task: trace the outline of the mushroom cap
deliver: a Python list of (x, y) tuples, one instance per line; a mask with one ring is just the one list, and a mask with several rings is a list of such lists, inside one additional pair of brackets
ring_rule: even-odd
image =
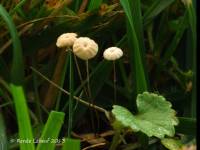
[(62, 48), (66, 47), (70, 47), (73, 46), (74, 43), (77, 38), (77, 34), (75, 33), (65, 33), (61, 35), (57, 38), (56, 46), (57, 44), (57, 47)]
[(78, 38), (74, 43), (73, 48), (73, 53), (78, 57), (84, 60), (87, 60), (92, 58), (95, 57), (98, 51), (98, 47), (97, 43), (93, 40), (87, 37), (82, 37)]
[(118, 59), (122, 57), (123, 56), (123, 52), (120, 48), (116, 47), (109, 47), (111, 48), (107, 48), (104, 52), (103, 55), (104, 59), (108, 60), (112, 60), (113, 61)]

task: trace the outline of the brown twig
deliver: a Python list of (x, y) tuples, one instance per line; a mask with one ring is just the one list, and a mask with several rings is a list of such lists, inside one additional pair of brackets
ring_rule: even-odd
[[(58, 61), (56, 65), (52, 79), (53, 82), (57, 84), (59, 83), (61, 79), (61, 75), (65, 61), (66, 57), (66, 52), (64, 51), (60, 51), (59, 58), (58, 56)], [(50, 108), (54, 105), (56, 94), (57, 96), (58, 91), (54, 86), (50, 84), (50, 85), (47, 91), (44, 101), (44, 105), (46, 108)]]
[(78, 14), (80, 14), (84, 12), (87, 6), (88, 2), (88, 0), (83, 0), (78, 12)]
[[(74, 99), (85, 105), (89, 107), (91, 107), (97, 110), (106, 114), (107, 117), (109, 113), (109, 112), (103, 108), (100, 107), (96, 105), (89, 103), (82, 99), (78, 97), (74, 96), (73, 97)], [(50, 83), (64, 93), (68, 95), (70, 95), (70, 92), (67, 91), (62, 88), (58, 85), (52, 81), (50, 80), (34, 68), (32, 67), (30, 67), (31, 69), (32, 70), (44, 79)]]

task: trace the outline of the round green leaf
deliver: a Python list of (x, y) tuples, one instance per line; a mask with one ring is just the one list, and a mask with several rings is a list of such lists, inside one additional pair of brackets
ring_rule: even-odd
[(118, 126), (113, 128), (118, 128), (119, 130), (119, 124), (123, 127), (127, 127), (132, 129), (134, 132), (140, 131), (148, 135), (149, 137), (154, 136), (160, 138), (164, 138), (165, 134), (166, 135), (173, 137), (175, 133), (175, 129), (174, 126), (178, 124), (178, 120), (175, 115), (176, 113), (171, 107), (171, 103), (167, 101), (166, 101), (164, 97), (153, 93), (145, 92), (143, 94), (139, 94), (136, 101), (138, 109), (138, 114), (134, 115), (128, 110), (122, 106), (114, 105), (113, 108), (112, 112), (116, 119), (113, 125), (118, 124)]

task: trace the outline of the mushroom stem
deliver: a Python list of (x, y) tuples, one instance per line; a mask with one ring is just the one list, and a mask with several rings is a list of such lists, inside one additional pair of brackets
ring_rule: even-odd
[[(88, 97), (90, 101), (91, 104), (94, 104), (91, 93), (90, 85), (89, 72), (89, 60), (86, 60), (86, 67), (87, 81), (88, 95), (90, 97)], [(95, 127), (94, 116), (93, 111), (94, 110), (90, 109), (91, 118), (91, 122), (92, 126), (94, 132), (96, 133)], [(97, 116), (96, 110), (95, 113)]]
[[(81, 83), (82, 84), (83, 84), (83, 80), (81, 72), (77, 59), (76, 55), (74, 55), (74, 59), (75, 63), (78, 73)], [(88, 96), (89, 97), (87, 90), (85, 86), (83, 86), (83, 89), (87, 97)]]
[(116, 70), (115, 61), (113, 61), (113, 77), (114, 91), (114, 104), (116, 104), (117, 93), (116, 90)]
[(74, 85), (73, 80), (74, 82), (73, 73), (73, 54), (71, 50), (69, 50), (70, 60), (70, 69), (69, 73), (70, 71), (69, 80), (69, 89), (70, 93), (69, 98), (69, 109), (68, 124), (68, 138), (70, 138), (72, 129), (73, 117), (73, 97), (74, 89)]
[(87, 78), (87, 82), (88, 94), (90, 100), (91, 98), (91, 92), (90, 85), (89, 72), (89, 60), (86, 60), (86, 70)]

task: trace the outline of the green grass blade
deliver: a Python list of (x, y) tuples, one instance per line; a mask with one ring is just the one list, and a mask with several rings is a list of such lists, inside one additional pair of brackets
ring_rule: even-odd
[[(41, 123), (43, 124), (42, 113), (40, 107), (40, 99), (38, 90), (38, 86), (39, 82), (38, 84), (38, 79), (34, 71), (33, 73), (33, 84), (35, 96), (36, 108), (36, 112), (40, 122)], [(36, 65), (35, 59), (33, 57), (32, 61), (33, 63), (33, 67), (37, 66)]]
[(197, 30), (196, 19), (196, 15), (195, 11), (196, 12), (194, 7), (192, 1), (189, 1), (185, 3), (187, 11), (188, 11), (188, 18), (190, 26), (191, 32), (191, 48), (190, 46), (188, 50), (191, 49), (192, 51), (192, 56), (191, 61), (192, 65), (192, 69), (194, 73), (193, 80), (193, 86), (192, 95), (191, 112), (191, 116), (194, 117), (196, 116), (196, 105), (197, 95), (196, 97), (197, 92), (196, 77), (197, 76), (196, 69), (196, 64), (197, 60), (196, 59), (197, 54), (196, 50), (197, 52), (197, 46), (196, 48), (197, 42)]
[[(140, 0), (133, 0), (135, 1), (129, 0), (122, 0), (120, 1), (122, 5), (128, 19), (128, 21), (132, 23), (134, 27), (136, 35), (138, 40), (139, 46), (141, 50), (141, 52), (142, 54), (145, 50), (143, 32), (143, 23), (141, 11), (141, 5)], [(136, 18), (138, 19), (135, 19)]]
[[(135, 75), (134, 73), (134, 78), (136, 82), (136, 93), (142, 93), (142, 92), (147, 90), (148, 89), (146, 76), (145, 73), (143, 61), (144, 59), (144, 55), (142, 51), (142, 46), (140, 47), (139, 39), (137, 36), (136, 30), (138, 31), (139, 26), (136, 26), (136, 22), (135, 24), (133, 23), (138, 21), (139, 20), (133, 20), (135, 19), (131, 11), (134, 8), (131, 8), (131, 1), (129, 0), (120, 0), (126, 15), (128, 23), (127, 31), (128, 37), (128, 39), (130, 43), (131, 53), (130, 51), (131, 63), (131, 67), (133, 68)], [(140, 37), (142, 37), (141, 35)]]
[(63, 144), (62, 150), (70, 150), (68, 149), (73, 150), (80, 150), (80, 140), (72, 139), (67, 138), (65, 141), (64, 146)]
[[(148, 84), (147, 73), (145, 67), (145, 56), (144, 51), (145, 53), (145, 47), (143, 39), (143, 26), (141, 12), (140, 0), (133, 0), (135, 1), (129, 0), (120, 0), (120, 2), (125, 12), (127, 19), (127, 31), (128, 39), (130, 47), (130, 63), (132, 71), (132, 78), (134, 79), (136, 92), (134, 96), (145, 91), (148, 91)], [(148, 138), (146, 136), (142, 135), (141, 135), (139, 139), (139, 140), (144, 146), (148, 142)], [(133, 101), (131, 105), (135, 107), (135, 101)]]
[[(161, 16), (160, 18), (160, 22), (158, 23), (157, 24), (157, 31), (154, 41), (154, 47), (153, 52), (155, 56), (160, 56), (162, 50), (165, 44), (168, 40), (164, 40), (166, 39), (167, 32), (169, 34), (167, 27), (167, 23), (169, 19), (168, 20), (169, 13), (168, 9), (167, 11), (164, 11)], [(164, 41), (166, 42), (161, 42)]]
[(88, 11), (92, 11), (98, 9), (100, 6), (103, 0), (90, 0), (88, 8)]
[[(69, 65), (69, 55), (67, 55), (63, 69), (61, 76), (60, 87), (63, 87), (64, 85), (66, 75), (67, 69)], [(58, 96), (57, 97), (55, 110), (58, 111), (60, 107), (60, 105), (62, 93), (61, 91), (58, 91)]]
[(37, 150), (54, 150), (55, 148), (55, 140), (53, 139), (58, 139), (58, 136), (61, 128), (64, 121), (64, 118), (65, 114), (61, 112), (51, 111), (47, 121), (44, 128), (42, 132), (42, 134), (39, 140), (47, 140), (47, 143), (45, 143), (39, 142), (38, 147), (37, 145)]
[(149, 7), (144, 14), (143, 18), (144, 24), (145, 25), (146, 25), (150, 22), (151, 22), (153, 18), (154, 18), (166, 8), (176, 0), (156, 0), (152, 3), (151, 7), (150, 5)]
[(6, 130), (3, 117), (1, 111), (0, 113), (0, 149), (3, 150), (7, 150), (8, 149), (7, 145), (7, 141)]
[(162, 60), (161, 60), (164, 65), (170, 58), (173, 54), (177, 48), (178, 45), (180, 41), (183, 36), (185, 29), (186, 31), (187, 25), (187, 17), (186, 13), (182, 19), (181, 17), (181, 19), (178, 26), (176, 33), (169, 46), (166, 51), (166, 52), (163, 57)]
[(183, 134), (196, 136), (196, 127), (197, 129), (196, 124), (196, 119), (190, 118), (181, 117), (177, 118), (179, 119), (179, 124), (176, 128), (176, 132), (178, 133), (182, 133)]
[(25, 16), (22, 11), (21, 8), (26, 2), (28, 0), (21, 0), (11, 11), (10, 13), (11, 15), (15, 13), (15, 11), (17, 11), (21, 14), (23, 15), (21, 16)]
[[(19, 138), (22, 139), (28, 139), (32, 140), (33, 138), (32, 132), (29, 115), (27, 114), (29, 114), (27, 105), (23, 88), (24, 70), (23, 63), (22, 53), (20, 41), (18, 36), (17, 31), (11, 18), (7, 12), (3, 7), (4, 6), (0, 5), (0, 14), (6, 23), (10, 32), (12, 38), (13, 44), (13, 59), (11, 73), (11, 81), (10, 85), (11, 91), (13, 98), (15, 106), (17, 117), (19, 132)], [(28, 144), (20, 144), (20, 149), (23, 150), (35, 150), (33, 142)]]
[(74, 1), (74, 11), (77, 12), (78, 12), (79, 9), (81, 4), (82, 0), (78, 0)]
[(74, 72), (73, 65), (73, 54), (70, 50), (69, 52), (70, 54), (69, 58), (70, 56), (69, 60), (70, 58), (69, 63), (70, 70), (69, 72), (70, 76), (69, 74), (69, 93), (70, 91), (69, 100), (69, 105), (68, 120), (68, 138), (70, 138), (72, 129), (73, 115), (73, 104), (74, 88), (74, 82), (73, 73), (74, 75), (73, 70)]

